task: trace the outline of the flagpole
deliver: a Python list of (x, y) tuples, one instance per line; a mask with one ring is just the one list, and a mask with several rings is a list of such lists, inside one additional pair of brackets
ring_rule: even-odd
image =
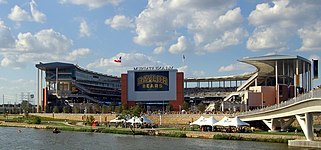
[(185, 55), (183, 53), (182, 60), (182, 66), (185, 66)]

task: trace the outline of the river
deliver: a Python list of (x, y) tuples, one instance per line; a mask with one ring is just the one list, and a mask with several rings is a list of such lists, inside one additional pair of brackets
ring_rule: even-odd
[(0, 127), (0, 149), (7, 150), (50, 150), (99, 150), (103, 149), (114, 150), (189, 150), (205, 150), (209, 149), (216, 150), (226, 149), (233, 150), (257, 150), (259, 149), (274, 150), (298, 149), (288, 147), (287, 144), (271, 143), (259, 142), (243, 141), (221, 140), (208, 139), (186, 138), (174, 138), (166, 137), (127, 135), (110, 134), (102, 133), (75, 132), (67, 131), (63, 131), (59, 134), (55, 134), (50, 130), (26, 128), (4, 127)]

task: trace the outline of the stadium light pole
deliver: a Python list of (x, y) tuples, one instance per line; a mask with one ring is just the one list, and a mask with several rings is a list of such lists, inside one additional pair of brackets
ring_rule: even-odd
[(5, 112), (4, 99), (4, 93), (3, 96), (3, 115)]

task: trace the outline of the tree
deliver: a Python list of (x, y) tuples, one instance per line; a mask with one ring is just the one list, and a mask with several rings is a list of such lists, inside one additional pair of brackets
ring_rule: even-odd
[(63, 109), (63, 113), (70, 113), (71, 111), (71, 110), (70, 106), (64, 106)]
[(190, 106), (189, 107), (189, 103), (185, 101), (184, 102), (182, 108), (183, 110), (188, 111)]
[(120, 106), (115, 106), (115, 111), (118, 115), (119, 114), (122, 112), (122, 107)]
[(53, 109), (54, 114), (55, 113), (59, 113), (59, 107), (57, 106), (56, 105)]
[(18, 114), (18, 110), (19, 111), (16, 105), (16, 103), (12, 109), (12, 113), (14, 114)]
[(173, 109), (172, 105), (169, 103), (166, 107), (166, 111), (169, 112)]
[(92, 125), (92, 124), (95, 120), (94, 116), (90, 115), (91, 116), (87, 117), (86, 121), (87, 125)]
[(97, 114), (95, 113), (101, 113), (101, 106), (98, 104), (94, 104), (94, 105), (93, 113)]
[(107, 112), (108, 108), (106, 105), (103, 105), (102, 108), (102, 113), (108, 113), (108, 110)]
[(80, 113), (80, 108), (77, 106), (73, 106), (72, 111), (74, 113)]
[(38, 112), (42, 112), (42, 108), (39, 104), (37, 108), (38, 110)]
[(206, 108), (205, 103), (204, 105), (201, 101), (201, 104), (200, 102), (197, 108), (199, 110), (197, 111), (204, 112)]
[(87, 107), (87, 112), (85, 113), (93, 113), (93, 109), (91, 105), (87, 105), (86, 109)]
[(112, 111), (112, 105), (110, 104), (107, 108), (107, 113), (111, 113)]
[(30, 110), (30, 106), (29, 108), (30, 105), (28, 101), (23, 100), (21, 103), (21, 107), (23, 111), (24, 112), (28, 112), (29, 114)]
[(216, 103), (215, 101), (214, 109), (215, 107), (215, 111), (219, 111), (220, 110), (221, 102), (217, 101)]
[(51, 111), (51, 107), (48, 105), (46, 105), (45, 110), (46, 113), (49, 113)]
[(140, 104), (136, 105), (132, 110), (132, 115), (135, 116), (140, 116), (141, 112), (142, 112), (142, 108)]
[(122, 106), (121, 104), (122, 110), (128, 110), (128, 108), (126, 104), (122, 104)]

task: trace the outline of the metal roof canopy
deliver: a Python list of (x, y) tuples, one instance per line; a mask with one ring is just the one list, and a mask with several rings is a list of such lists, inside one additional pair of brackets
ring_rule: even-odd
[(207, 82), (214, 81), (212, 82), (225, 81), (234, 81), (238, 80), (236, 81), (246, 80), (252, 76), (254, 74), (252, 73), (248, 74), (238, 75), (225, 76), (215, 77), (206, 77), (190, 78), (185, 78), (184, 81), (187, 82)]
[[(289, 68), (293, 68), (295, 69), (297, 61), (298, 61), (298, 67), (297, 65), (298, 70), (298, 74), (302, 74), (303, 72), (307, 72), (311, 70), (310, 65), (311, 67), (311, 61), (302, 57), (298, 56), (280, 55), (268, 55), (266, 56), (257, 57), (245, 58), (241, 59), (238, 61), (243, 62), (249, 64), (250, 64), (256, 67), (258, 72), (259, 72), (259, 75), (273, 75), (275, 72), (275, 66), (277, 61), (278, 63), (278, 72), (282, 72), (282, 67), (284, 63), (284, 66), (288, 66)], [(307, 67), (302, 67), (305, 65)], [(305, 68), (305, 70), (302, 69)]]
[(39, 62), (41, 63), (34, 65), (39, 69), (45, 71), (52, 69), (61, 68), (59, 69), (72, 68), (78, 69), (82, 71), (94, 74), (101, 75), (114, 78), (120, 79), (119, 77), (105, 74), (92, 71), (82, 68), (80, 66), (68, 63), (59, 62), (45, 63)]
[(305, 73), (312, 69), (308, 67), (311, 65), (311, 61), (307, 59), (300, 56), (278, 55), (266, 55), (268, 56), (253, 57), (240, 59), (238, 61), (252, 65), (256, 67), (257, 71), (248, 74), (238, 75), (225, 76), (217, 77), (205, 77), (189, 78), (185, 78), (184, 81), (187, 82), (200, 82), (221, 81), (235, 81), (246, 80), (250, 78), (255, 72), (259, 72), (259, 76), (274, 76), (275, 74), (275, 69), (274, 71), (276, 60), (278, 63), (278, 72), (282, 72), (282, 66), (288, 66), (294, 69), (295, 69), (296, 63), (298, 60), (298, 73), (301, 74), (304, 72), (303, 69), (304, 64), (306, 65), (305, 69)]

